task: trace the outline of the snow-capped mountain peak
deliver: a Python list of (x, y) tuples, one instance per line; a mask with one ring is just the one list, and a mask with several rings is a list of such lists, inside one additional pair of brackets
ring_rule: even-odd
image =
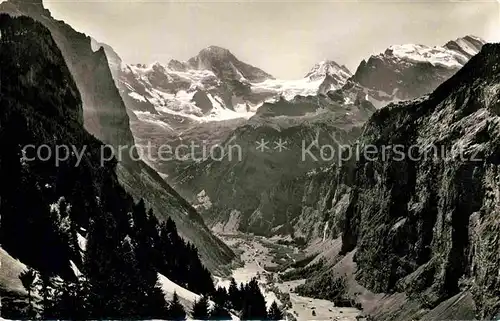
[(213, 57), (224, 58), (228, 57), (231, 58), (235, 56), (227, 49), (222, 47), (212, 45), (203, 49), (199, 52), (198, 56), (209, 56)]
[(354, 75), (350, 80), (347, 91), (356, 92), (354, 96), (360, 94), (369, 94), (370, 100), (375, 106), (382, 107), (390, 101), (405, 100), (412, 99), (429, 93), (463, 67), (468, 60), (480, 51), (486, 41), (474, 36), (467, 36), (447, 42), (444, 46), (429, 46), (418, 44), (412, 44), (392, 45), (383, 52), (372, 56), (367, 60), (363, 60), (358, 67)]
[(210, 46), (201, 50), (198, 55), (189, 59), (187, 63), (191, 68), (200, 70), (204, 69), (213, 71), (220, 79), (227, 80), (235, 80), (247, 82), (260, 82), (269, 79), (274, 79), (271, 75), (258, 68), (241, 61), (227, 49), (217, 46)]
[(223, 62), (230, 62), (238, 59), (229, 51), (230, 50), (221, 47), (215, 46), (210, 46), (203, 49), (195, 56), (189, 59), (187, 63), (191, 68), (198, 69), (211, 69), (217, 65)]
[[(249, 119), (263, 103), (282, 99), (291, 100), (298, 96), (312, 96), (338, 90), (343, 92), (344, 100), (355, 101), (359, 97), (367, 97), (374, 105), (381, 107), (389, 101), (414, 98), (432, 90), (455, 72), (475, 53), (480, 49), (484, 41), (474, 36), (467, 36), (449, 42), (443, 46), (432, 47), (415, 44), (395, 45), (361, 63), (354, 75), (344, 66), (332, 60), (324, 60), (314, 65), (304, 78), (296, 79), (276, 79), (262, 70), (239, 60), (230, 50), (217, 46), (208, 46), (186, 62), (173, 59), (166, 64), (161, 63), (130, 65), (124, 65), (110, 46), (104, 46), (110, 61), (114, 77), (130, 110), (134, 110), (136, 118), (150, 121), (176, 123), (180, 118), (189, 122), (221, 120), (244, 117)], [(95, 44), (93, 49), (98, 49), (100, 44)]]
[(324, 60), (314, 65), (313, 67), (305, 77), (308, 82), (319, 82), (317, 88), (317, 92), (324, 94), (331, 90), (338, 89), (345, 85), (348, 79), (352, 77), (352, 73), (344, 65), (340, 65), (334, 61), (330, 60)]
[(431, 47), (415, 44), (404, 44), (402, 45), (395, 45), (391, 46), (385, 51), (383, 55), (389, 57), (393, 57), (403, 61), (419, 63), (429, 63), (435, 66), (440, 66), (450, 68), (460, 67), (466, 59), (460, 54), (442, 47)]
[(154, 62), (151, 66), (151, 68), (152, 70), (157, 72), (166, 73), (167, 71), (167, 69), (162, 63), (158, 62)]
[(385, 57), (394, 58), (411, 63), (429, 63), (435, 66), (439, 66), (452, 69), (462, 67), (471, 57), (479, 52), (485, 41), (477, 37), (471, 36), (466, 36), (449, 42), (443, 46), (436, 46), (432, 47), (418, 44), (391, 45), (384, 53), (379, 55), (381, 58)]
[(324, 60), (314, 65), (313, 67), (305, 77), (311, 80), (316, 80), (324, 77), (328, 75), (332, 76), (336, 75), (341, 77), (347, 79), (352, 76), (352, 74), (347, 67), (343, 65), (341, 66), (334, 61), (330, 60)]

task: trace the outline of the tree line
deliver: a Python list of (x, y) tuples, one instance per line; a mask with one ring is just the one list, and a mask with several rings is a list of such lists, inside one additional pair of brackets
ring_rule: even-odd
[[(125, 318), (144, 319), (149, 318), (176, 319), (181, 307), (175, 294), (173, 302), (166, 302), (158, 281), (157, 273), (161, 273), (178, 284), (200, 294), (210, 296), (215, 290), (210, 273), (201, 263), (196, 248), (178, 235), (175, 224), (170, 218), (165, 222), (160, 223), (151, 211), (147, 212), (142, 199), (128, 215), (128, 223), (121, 227), (111, 214), (95, 217), (91, 221), (87, 237), (87, 242), (81, 265), (74, 278), (62, 278), (54, 274), (37, 272), (30, 268), (19, 276), (28, 293), (29, 303), (25, 316), (30, 318), (35, 317), (46, 319), (121, 319)], [(40, 298), (35, 305), (33, 301), (33, 291)]]
[[(157, 273), (161, 273), (177, 284), (201, 295), (201, 299), (195, 302), (189, 312), (193, 318), (200, 320), (231, 320), (229, 310), (244, 320), (283, 320), (283, 314), (275, 301), (267, 311), (266, 302), (255, 278), (245, 284), (238, 285), (233, 278), (228, 289), (220, 286), (215, 288), (210, 272), (202, 265), (195, 247), (181, 238), (178, 234), (175, 223), (170, 218), (160, 223), (151, 210), (146, 212), (145, 203), (141, 200), (133, 207), (133, 211), (127, 214), (126, 224), (121, 227), (111, 214), (93, 218), (90, 224), (80, 270), (76, 270), (74, 278), (62, 278), (54, 274), (38, 272), (31, 268), (21, 273), (19, 277), (28, 294), (28, 305), (15, 317), (19, 318), (64, 319), (150, 319), (185, 320), (187, 314), (176, 292), (171, 301), (166, 301), (158, 280)], [(59, 207), (64, 208), (64, 202), (60, 202)], [(73, 234), (70, 227), (67, 235)]]
[[(92, 289), (87, 277), (82, 274), (78, 275), (77, 281), (69, 282), (57, 277), (48, 277), (30, 268), (20, 273), (19, 278), (28, 293), (28, 302), (22, 316), (31, 319), (84, 319), (100, 317), (104, 315), (122, 315), (118, 319), (131, 317), (135, 319), (158, 318), (169, 320), (183, 320), (187, 319), (187, 313), (175, 291), (172, 300), (164, 301), (162, 292), (156, 285), (150, 284), (150, 288), (145, 288), (144, 296), (136, 295), (132, 297), (116, 297), (116, 301), (111, 302), (108, 297), (106, 302), (97, 303), (97, 299), (102, 299), (106, 294), (94, 297), (96, 289)], [(199, 300), (195, 300), (189, 313), (194, 320), (231, 320), (230, 310), (244, 320), (284, 320), (284, 315), (275, 300), (266, 311), (266, 302), (258, 286), (257, 280), (253, 279), (246, 284), (242, 284), (238, 287), (233, 278), (229, 290), (223, 287), (218, 287), (215, 292), (210, 295), (202, 295)], [(120, 306), (121, 310), (114, 309), (113, 306)], [(94, 309), (106, 309), (97, 313)], [(125, 307), (126, 303), (134, 306)], [(113, 292), (109, 290), (108, 295)]]

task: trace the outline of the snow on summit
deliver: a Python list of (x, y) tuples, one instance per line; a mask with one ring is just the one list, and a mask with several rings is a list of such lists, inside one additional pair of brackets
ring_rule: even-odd
[(353, 75), (352, 74), (347, 67), (338, 65), (335, 61), (329, 60), (324, 60), (314, 65), (310, 71), (305, 77), (312, 80), (316, 80), (324, 77), (328, 75), (332, 76), (335, 75), (346, 80)]
[(150, 64), (121, 65), (118, 82), (120, 87), (138, 108), (133, 109), (137, 117), (142, 120), (156, 121), (157, 115), (166, 115), (182, 117), (194, 122), (219, 121), (240, 118), (250, 118), (256, 111), (264, 102), (278, 101), (281, 97), (291, 101), (297, 95), (305, 96), (318, 94), (320, 87), (329, 90), (341, 88), (351, 75), (349, 70), (333, 61), (327, 60), (317, 63), (304, 78), (293, 80), (277, 79), (260, 69), (239, 60), (227, 49), (216, 46), (210, 46), (202, 50), (186, 62), (172, 60), (166, 65), (158, 62)]
[(435, 66), (440, 66), (450, 68), (461, 67), (463, 62), (468, 60), (461, 54), (442, 47), (428, 47), (423, 45), (407, 44), (402, 45), (392, 46), (386, 51), (386, 54), (391, 55), (400, 59), (415, 62), (428, 62)]
[[(141, 64), (130, 65), (124, 64), (108, 45), (103, 47), (112, 58), (110, 64), (116, 82), (129, 109), (135, 114), (135, 118), (150, 123), (159, 124), (168, 123), (168, 129), (178, 121), (197, 122), (210, 122), (252, 117), (261, 105), (267, 102), (275, 102), (281, 99), (291, 100), (298, 96), (313, 96), (335, 90), (343, 89), (346, 84), (353, 83), (363, 91), (362, 95), (369, 95), (372, 102), (378, 102), (382, 106), (389, 101), (407, 99), (425, 93), (428, 89), (418, 87), (416, 93), (407, 93), (408, 89), (393, 87), (406, 81), (415, 71), (404, 71), (423, 63), (428, 64), (444, 74), (435, 76), (436, 82), (441, 82), (449, 76), (446, 71), (454, 72), (461, 67), (474, 55), (479, 51), (484, 43), (482, 39), (472, 36), (466, 36), (449, 42), (442, 46), (433, 47), (417, 44), (391, 45), (385, 52), (372, 56), (367, 63), (364, 60), (354, 75), (343, 65), (331, 60), (325, 60), (315, 64), (303, 78), (295, 79), (278, 79), (258, 68), (239, 60), (230, 50), (216, 46), (210, 46), (199, 51), (197, 55), (186, 61), (170, 60), (166, 65), (158, 62), (149, 65)], [(394, 74), (388, 81), (388, 72)], [(349, 98), (354, 101), (358, 93)]]
[(439, 66), (447, 68), (461, 68), (471, 57), (479, 52), (485, 41), (475, 36), (467, 36), (449, 42), (443, 46), (437, 46), (431, 47), (419, 44), (412, 44), (394, 45), (389, 47), (382, 56), (391, 56), (404, 61), (420, 63), (429, 63), (435, 66)]
[(410, 44), (392, 45), (380, 54), (370, 56), (367, 60), (361, 62), (352, 78), (349, 79), (350, 86), (346, 89), (351, 98), (366, 94), (366, 99), (379, 109), (391, 102), (413, 99), (428, 94), (453, 75), (468, 62), (470, 58), (480, 51), (485, 41), (477, 37), (471, 36), (466, 36), (448, 42), (442, 46), (428, 46), (420, 44)]
[(304, 78), (295, 80), (271, 79), (265, 81), (261, 83), (252, 84), (252, 88), (257, 91), (269, 91), (273, 92), (287, 100), (291, 100), (298, 95), (303, 96), (316, 95), (324, 85), (327, 87), (325, 91), (338, 89), (342, 87), (352, 75), (350, 71), (344, 66), (340, 66), (335, 61), (328, 60), (315, 64), (310, 71)]

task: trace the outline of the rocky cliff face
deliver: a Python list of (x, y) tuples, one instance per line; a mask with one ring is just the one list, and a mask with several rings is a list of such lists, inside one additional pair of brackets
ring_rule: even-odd
[(349, 203), (350, 192), (351, 187), (344, 181), (348, 179), (337, 164), (333, 164), (315, 169), (307, 173), (304, 178), (304, 193), (299, 197), (301, 213), (296, 218), (292, 224), (294, 235), (301, 237), (310, 242), (336, 239), (341, 232), (341, 223), (342, 215)]
[(129, 121), (125, 108), (113, 81), (108, 65), (108, 60), (103, 50), (94, 52), (91, 47), (91, 38), (74, 30), (62, 21), (58, 21), (53, 18), (48, 10), (43, 7), (42, 1), (31, 1), (13, 0), (1, 4), (0, 11), (16, 15), (25, 15), (29, 16), (45, 25), (51, 32), (66, 61), (69, 69), (76, 82), (81, 95), (84, 106), (84, 118), (85, 128), (92, 134), (100, 139), (105, 143), (115, 146), (124, 145), (133, 146), (134, 141), (128, 125)]
[[(14, 257), (44, 273), (70, 277), (74, 275), (70, 268), (70, 260), (81, 267), (81, 255), (73, 237), (77, 231), (81, 232), (88, 228), (90, 218), (94, 215), (104, 215), (105, 209), (101, 202), (105, 195), (116, 200), (116, 207), (126, 211), (134, 203), (118, 184), (114, 168), (116, 164), (114, 160), (101, 164), (100, 153), (101, 142), (83, 129), (82, 105), (80, 93), (60, 51), (48, 30), (42, 25), (27, 17), (14, 18), (5, 14), (0, 14), (0, 61), (2, 68), (0, 103), (2, 107), (0, 111), (0, 178), (2, 182), (0, 188), (1, 240), (2, 248)], [(37, 157), (36, 148), (45, 146), (43, 157)], [(63, 153), (59, 146), (68, 146), (69, 150)], [(55, 152), (59, 151), (59, 164)]]
[[(423, 317), (427, 312), (434, 313), (446, 300), (472, 293), (473, 303), (468, 303), (478, 319), (492, 319), (500, 312), (499, 287), (500, 244), (498, 238), (500, 210), (500, 175), (500, 45), (488, 44), (457, 73), (428, 96), (415, 100), (391, 105), (375, 113), (366, 125), (357, 145), (361, 151), (358, 159), (343, 164), (342, 168), (333, 168), (322, 186), (323, 196), (318, 198), (308, 193), (303, 197), (305, 202), (312, 198), (314, 204), (321, 204), (314, 217), (326, 213), (327, 221), (338, 230), (329, 232), (335, 236), (342, 232), (342, 253), (354, 253), (354, 261), (357, 265), (356, 280), (374, 292), (402, 292), (417, 305), (413, 317)], [(376, 149), (378, 153), (367, 155), (364, 151)], [(392, 319), (386, 315), (380, 319)], [(310, 225), (307, 230), (315, 231)], [(317, 187), (310, 192), (318, 191)]]
[[(14, 0), (0, 4), (0, 12), (6, 12), (12, 15), (26, 15), (43, 24), (50, 32), (55, 42), (60, 49), (69, 70), (81, 95), (83, 104), (83, 122), (86, 130), (105, 143), (114, 146), (117, 151), (119, 146), (132, 148), (135, 144), (129, 125), (129, 120), (125, 106), (115, 85), (104, 48), (93, 51), (91, 38), (76, 31), (62, 21), (55, 20), (43, 6), (41, 1), (34, 2), (18, 1)], [(161, 219), (172, 217), (178, 225), (181, 234), (196, 245), (202, 255), (204, 262), (212, 271), (216, 271), (224, 264), (228, 264), (234, 255), (230, 249), (226, 246), (209, 231), (196, 211), (183, 199), (153, 170), (141, 161), (134, 161), (136, 155), (128, 153), (129, 149), (125, 149), (121, 162), (116, 169), (120, 182), (135, 199), (143, 198), (154, 210), (156, 215)]]

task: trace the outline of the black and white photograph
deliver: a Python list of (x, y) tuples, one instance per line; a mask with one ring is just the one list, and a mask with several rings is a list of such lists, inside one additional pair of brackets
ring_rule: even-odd
[(0, 0), (0, 320), (112, 320), (463, 321), (500, 321), (500, 0), (27, 0)]

